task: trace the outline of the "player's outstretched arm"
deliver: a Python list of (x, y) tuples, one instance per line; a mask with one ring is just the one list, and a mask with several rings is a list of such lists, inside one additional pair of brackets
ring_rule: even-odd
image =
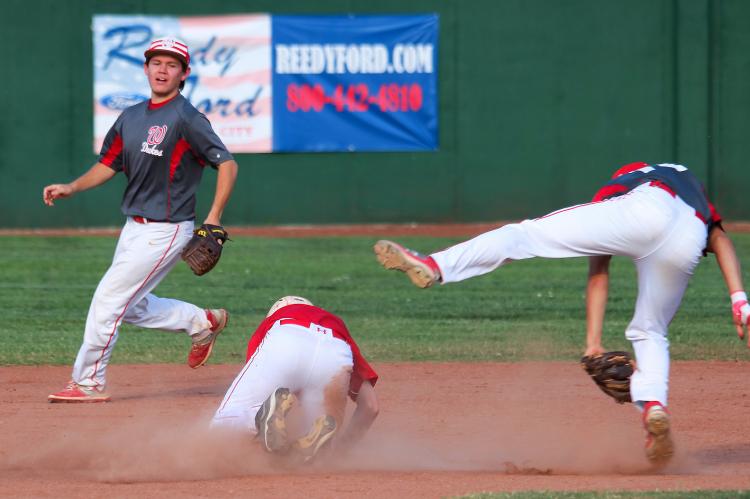
[(112, 178), (117, 172), (102, 163), (97, 162), (84, 174), (72, 182), (67, 184), (52, 184), (45, 187), (43, 191), (43, 202), (49, 206), (54, 206), (54, 200), (64, 198), (70, 197), (78, 192), (87, 190), (102, 184)]
[(739, 338), (743, 339), (747, 336), (749, 348), (750, 346), (750, 334), (747, 334), (748, 324), (750, 317), (750, 309), (742, 280), (740, 264), (733, 243), (727, 234), (719, 227), (714, 227), (709, 236), (707, 250), (714, 253), (730, 294), (732, 305), (733, 318)]
[(597, 356), (601, 354), (605, 351), (601, 344), (603, 325), (608, 295), (609, 275), (609, 267), (611, 256), (607, 255), (595, 256), (589, 258), (589, 271), (586, 298), (587, 331), (585, 356)]
[(221, 218), (225, 207), (229, 199), (235, 184), (238, 171), (238, 164), (233, 160), (228, 160), (218, 165), (218, 172), (215, 196), (210, 210), (204, 222), (206, 224), (221, 226)]
[(344, 433), (341, 437), (340, 444), (346, 447), (350, 446), (360, 440), (370, 427), (376, 418), (379, 412), (379, 402), (374, 387), (369, 381), (364, 381), (361, 386), (356, 401), (356, 407)]

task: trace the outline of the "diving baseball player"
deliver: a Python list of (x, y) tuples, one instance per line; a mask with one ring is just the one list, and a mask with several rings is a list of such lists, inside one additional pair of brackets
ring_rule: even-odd
[(83, 342), (73, 367), (72, 378), (66, 388), (48, 396), (49, 402), (104, 402), (111, 399), (106, 389), (106, 369), (123, 322), (145, 327), (187, 333), (193, 339), (187, 362), (192, 369), (203, 365), (210, 355), (217, 336), (226, 326), (229, 314), (223, 309), (204, 309), (182, 301), (154, 296), (152, 291), (180, 259), (181, 251), (193, 234), (196, 201), (195, 197), (205, 165), (218, 169), (216, 193), (205, 223), (220, 226), (220, 219), (235, 182), (238, 166), (203, 114), (197, 111), (179, 92), (190, 72), (190, 57), (187, 45), (173, 37), (153, 40), (145, 53), (144, 71), (151, 87), (151, 99), (123, 111), (107, 134), (97, 163), (87, 172), (71, 183), (47, 185), (43, 191), (43, 201), (51, 207), (56, 199), (66, 198), (104, 183), (121, 171), (128, 181), (120, 207), (127, 218), (119, 239), (112, 263), (94, 293), (86, 322)]
[[(345, 324), (339, 317), (313, 304), (305, 298), (287, 295), (275, 302), (250, 339), (248, 345), (246, 364), (231, 384), (212, 421), (212, 427), (236, 429), (257, 436), (267, 451), (277, 453), (290, 452), (308, 462), (339, 432), (339, 444), (350, 445), (363, 436), (378, 414), (378, 402), (374, 387), (378, 377), (362, 355)], [(296, 435), (288, 428), (286, 417), (290, 410), (298, 411), (304, 435)], [(340, 432), (344, 419), (347, 394), (357, 404), (345, 430)]]
[(638, 295), (633, 318), (626, 330), (626, 337), (631, 341), (638, 367), (631, 378), (630, 390), (632, 401), (641, 411), (644, 426), (647, 432), (646, 455), (654, 465), (663, 465), (672, 457), (674, 447), (670, 432), (670, 417), (667, 407), (669, 360), (667, 329), (679, 306), (689, 280), (704, 251), (714, 252), (730, 293), (734, 321), (740, 338), (746, 335), (750, 312), (734, 247), (721, 225), (721, 218), (707, 198), (700, 182), (683, 165), (634, 163), (620, 168), (608, 183), (597, 192), (592, 202), (563, 209), (539, 218), (507, 225), (426, 257), (390, 241), (379, 241), (373, 247), (378, 259), (386, 268), (404, 271), (418, 287), (427, 287), (435, 283), (451, 283), (482, 275), (512, 261), (536, 257), (557, 258), (588, 256), (590, 261), (586, 301), (587, 319), (587, 344), (584, 356), (596, 356), (604, 353), (601, 340), (608, 291), (610, 258), (614, 255), (631, 258), (637, 268)]

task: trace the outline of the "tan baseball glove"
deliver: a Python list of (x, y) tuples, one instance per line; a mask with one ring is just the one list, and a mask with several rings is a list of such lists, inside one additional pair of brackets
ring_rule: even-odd
[(630, 354), (624, 351), (614, 351), (610, 352), (606, 352), (598, 356), (584, 356), (581, 360), (581, 366), (588, 373), (599, 388), (618, 403), (632, 402), (630, 392), (630, 378), (634, 371), (635, 363)]
[(192, 238), (185, 247), (182, 252), (181, 257), (189, 266), (196, 275), (200, 276), (212, 270), (218, 262), (221, 256), (223, 245), (228, 238), (228, 234), (222, 226), (204, 224), (195, 230)]

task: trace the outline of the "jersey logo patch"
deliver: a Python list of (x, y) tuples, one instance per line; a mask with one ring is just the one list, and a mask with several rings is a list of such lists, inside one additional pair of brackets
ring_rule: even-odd
[(168, 129), (167, 125), (163, 125), (161, 126), (153, 126), (149, 128), (147, 139), (142, 145), (141, 152), (160, 157), (163, 156), (163, 149), (157, 149), (157, 145), (161, 144), (165, 137)]

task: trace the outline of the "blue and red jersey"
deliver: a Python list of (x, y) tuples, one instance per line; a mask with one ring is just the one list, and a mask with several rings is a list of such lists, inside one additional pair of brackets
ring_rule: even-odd
[(683, 201), (694, 209), (696, 216), (707, 225), (709, 232), (713, 226), (721, 223), (721, 217), (713, 205), (708, 199), (703, 186), (693, 174), (684, 166), (672, 164), (658, 164), (652, 165), (642, 162), (638, 162), (624, 165), (614, 173), (611, 180), (604, 185), (593, 197), (594, 202), (601, 201), (626, 194), (635, 188), (646, 183), (663, 189), (673, 196), (679, 196)]

